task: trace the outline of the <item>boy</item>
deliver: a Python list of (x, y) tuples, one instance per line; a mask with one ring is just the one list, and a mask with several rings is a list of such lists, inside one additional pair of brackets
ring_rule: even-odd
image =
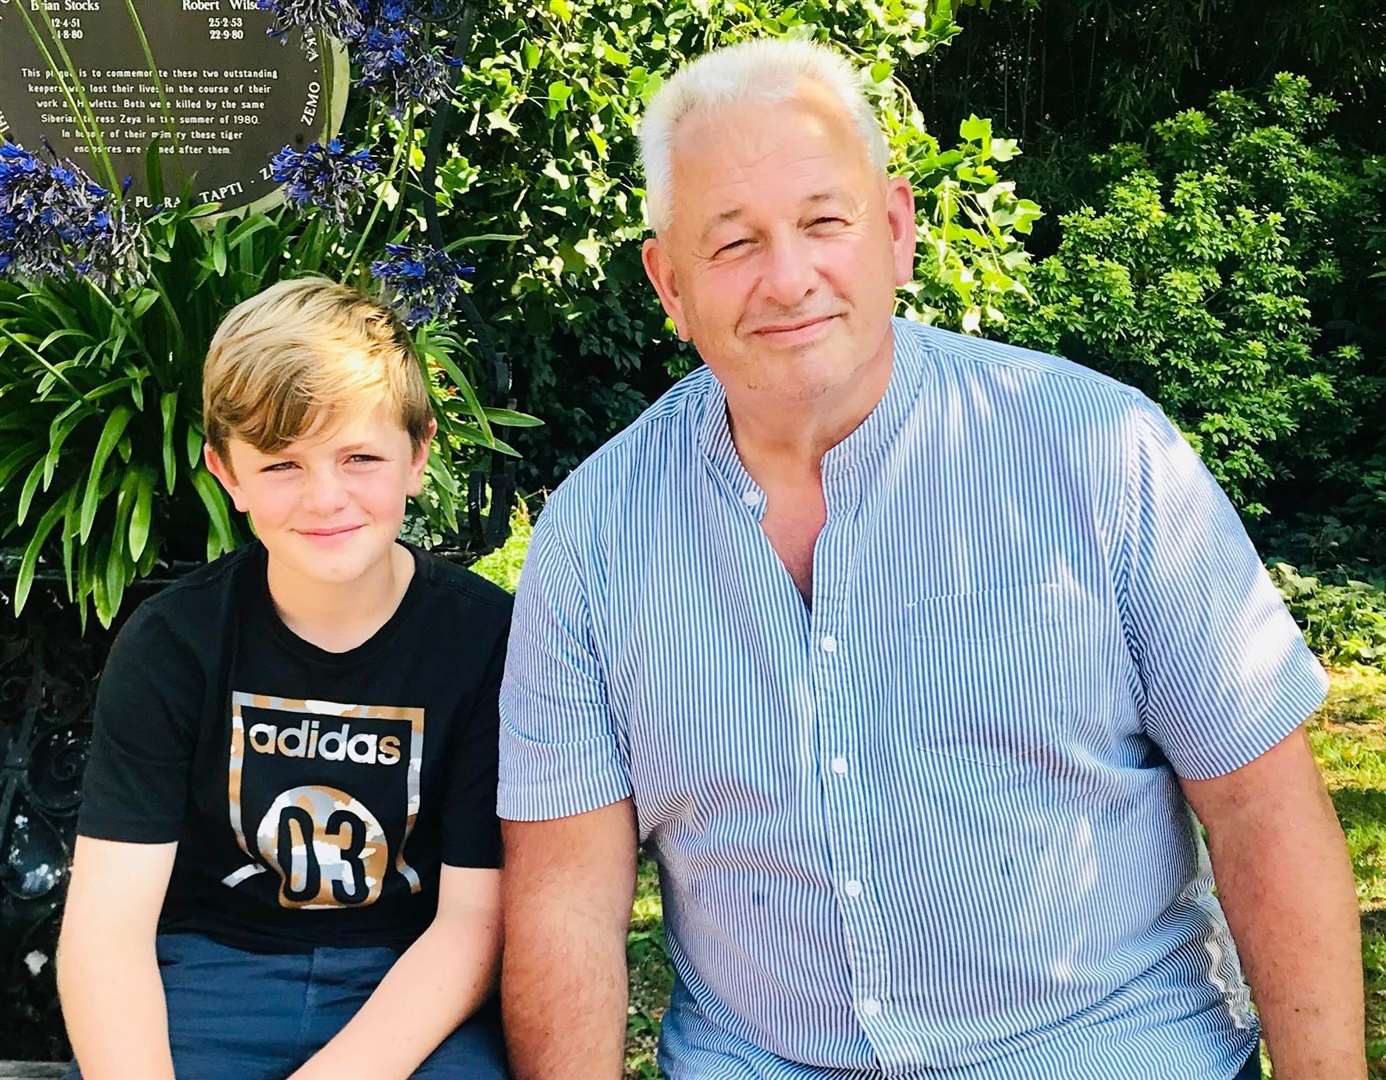
[(418, 494), (435, 426), (418, 357), (391, 312), (347, 287), (310, 277), (280, 283), (233, 309), (212, 340), (202, 381), (207, 465), (254, 527), (258, 541), (211, 563), (141, 605), (117, 637), (101, 681), (58, 964), (59, 987), (78, 1066), (85, 1077), (193, 1078), (505, 1077), (504, 1056), (492, 993), (499, 955), (496, 703), (510, 612), (509, 595), (461, 569), (397, 541), (407, 496)]

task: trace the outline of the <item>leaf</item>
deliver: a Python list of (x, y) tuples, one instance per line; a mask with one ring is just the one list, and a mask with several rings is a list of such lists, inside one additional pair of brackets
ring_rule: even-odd
[(91, 340), (91, 335), (82, 330), (71, 328), (64, 328), (52, 332), (38, 345), (37, 351), (41, 353), (46, 351), (51, 344), (64, 338), (76, 336)]
[(217, 554), (236, 548), (235, 535), (224, 493), (218, 482), (204, 466), (193, 473), (192, 482), (207, 512), (209, 524), (208, 539), (208, 560), (215, 558)]
[(165, 190), (162, 167), (162, 156), (159, 149), (161, 136), (155, 135), (145, 153), (145, 166), (148, 195), (151, 201), (156, 204), (160, 203), (164, 200)]
[(961, 138), (967, 141), (980, 143), (984, 147), (989, 147), (991, 139), (991, 121), (987, 119), (982, 119), (973, 114), (961, 122), (959, 130)]
[(155, 471), (147, 466), (139, 466), (133, 473), (137, 477), (134, 501), (131, 512), (128, 534), (128, 546), (131, 559), (138, 561), (144, 552), (149, 536), (152, 517), (152, 501), (157, 479)]
[(132, 318), (136, 320), (141, 319), (159, 299), (160, 295), (157, 290), (143, 287), (137, 295), (131, 307)]
[(263, 216), (248, 217), (232, 230), (227, 239), (227, 245), (228, 251), (236, 250), (243, 243), (265, 228), (274, 226), (275, 222), (271, 218)]
[(101, 477), (107, 461), (121, 438), (133, 414), (133, 410), (128, 405), (120, 405), (108, 417), (98, 442), (90, 469), (82, 507), (79, 532), (79, 539), (83, 544), (88, 540), (95, 517), (101, 494)]
[(466, 402), (472, 416), (488, 438), (493, 437), (485, 411), (467, 377), (450, 357), (440, 351), (434, 350), (429, 353), (448, 374)]
[(163, 438), (162, 455), (166, 492), (171, 495), (174, 491), (177, 474), (177, 466), (174, 450), (173, 439), (178, 399), (177, 391), (168, 391), (161, 396), (160, 406), (163, 429)]
[(0, 491), (8, 481), (34, 454), (43, 451), (44, 443), (41, 438), (34, 438), (13, 450), (0, 461)]
[(65, 500), (58, 500), (52, 504), (38, 522), (23, 553), (14, 591), (14, 610), (16, 615), (21, 613), (25, 605), (35, 576), (39, 555), (44, 543), (66, 509)]
[(514, 136), (518, 137), (520, 133), (508, 116), (499, 110), (492, 110), (485, 115), (488, 126), (488, 131), (493, 132), (497, 130), (502, 130)]
[(194, 424), (189, 423), (185, 435), (185, 450), (189, 469), (194, 469), (198, 467), (203, 455), (203, 435)]
[(893, 65), (887, 60), (881, 60), (871, 66), (869, 70), (869, 76), (872, 81), (879, 84), (887, 81), (893, 75)]
[(96, 614), (103, 627), (109, 628), (119, 610), (128, 579), (128, 563), (122, 537), (113, 533), (109, 551), (106, 558), (104, 576), (104, 596), (99, 597), (96, 607)]
[(15, 520), (15, 525), (22, 525), (26, 518), (44, 471), (45, 461), (41, 459), (33, 464), (34, 465), (24, 483), (19, 497)]
[(79, 508), (78, 495), (80, 488), (80, 482), (74, 482), (63, 499), (65, 509), (61, 534), (64, 574), (67, 598), (71, 601), (75, 599), (74, 593), (73, 576), (74, 562), (73, 558), (74, 544), (79, 527)]
[(487, 418), (491, 423), (502, 426), (531, 428), (544, 425), (544, 421), (531, 415), (503, 408), (486, 408), (484, 411)]
[(225, 219), (223, 218), (217, 221), (214, 231), (211, 253), (213, 269), (218, 277), (224, 277), (228, 266), (228, 257), (225, 226)]

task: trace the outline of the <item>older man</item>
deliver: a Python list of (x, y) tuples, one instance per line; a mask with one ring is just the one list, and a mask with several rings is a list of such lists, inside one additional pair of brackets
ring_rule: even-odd
[[(624, 948), (638, 843), (658, 860), (675, 985), (663, 1027), (661, 1066), (672, 1079), (1224, 1080), (1258, 1075), (1257, 1032), (1232, 935), (1240, 944), (1277, 1070), (1283, 1080), (1347, 1080), (1365, 1075), (1356, 901), (1341, 834), (1299, 728), (1326, 685), (1225, 498), (1160, 411), (1136, 391), (1062, 360), (891, 320), (895, 287), (911, 279), (915, 213), (908, 184), (885, 176), (885, 146), (849, 67), (831, 53), (804, 44), (752, 43), (706, 56), (672, 79), (651, 105), (642, 135), (653, 225), (644, 262), (668, 316), (707, 362), (580, 468), (551, 498), (537, 528), (519, 596), (502, 703), (501, 816), (507, 820), (505, 1005), (513, 1066), (523, 1079), (617, 1078), (627, 1014)], [(1216, 900), (1190, 804), (1207, 828), (1222, 901)]]

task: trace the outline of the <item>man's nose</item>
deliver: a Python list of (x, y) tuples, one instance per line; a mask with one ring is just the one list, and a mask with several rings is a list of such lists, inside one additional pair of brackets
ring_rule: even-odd
[(796, 308), (814, 289), (818, 276), (809, 243), (795, 230), (775, 237), (767, 246), (763, 289), (765, 298), (778, 306), (788, 309)]

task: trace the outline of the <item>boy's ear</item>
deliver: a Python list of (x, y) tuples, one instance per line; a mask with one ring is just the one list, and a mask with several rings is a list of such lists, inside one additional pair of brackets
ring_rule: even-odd
[(204, 461), (208, 469), (222, 485), (231, 499), (237, 511), (245, 514), (246, 510), (240, 487), (229, 464), (208, 444), (204, 448)]
[(407, 493), (408, 497), (416, 497), (421, 493), (423, 482), (423, 476), (437, 429), (436, 419), (430, 418), (426, 432), (413, 456), (411, 463)]

